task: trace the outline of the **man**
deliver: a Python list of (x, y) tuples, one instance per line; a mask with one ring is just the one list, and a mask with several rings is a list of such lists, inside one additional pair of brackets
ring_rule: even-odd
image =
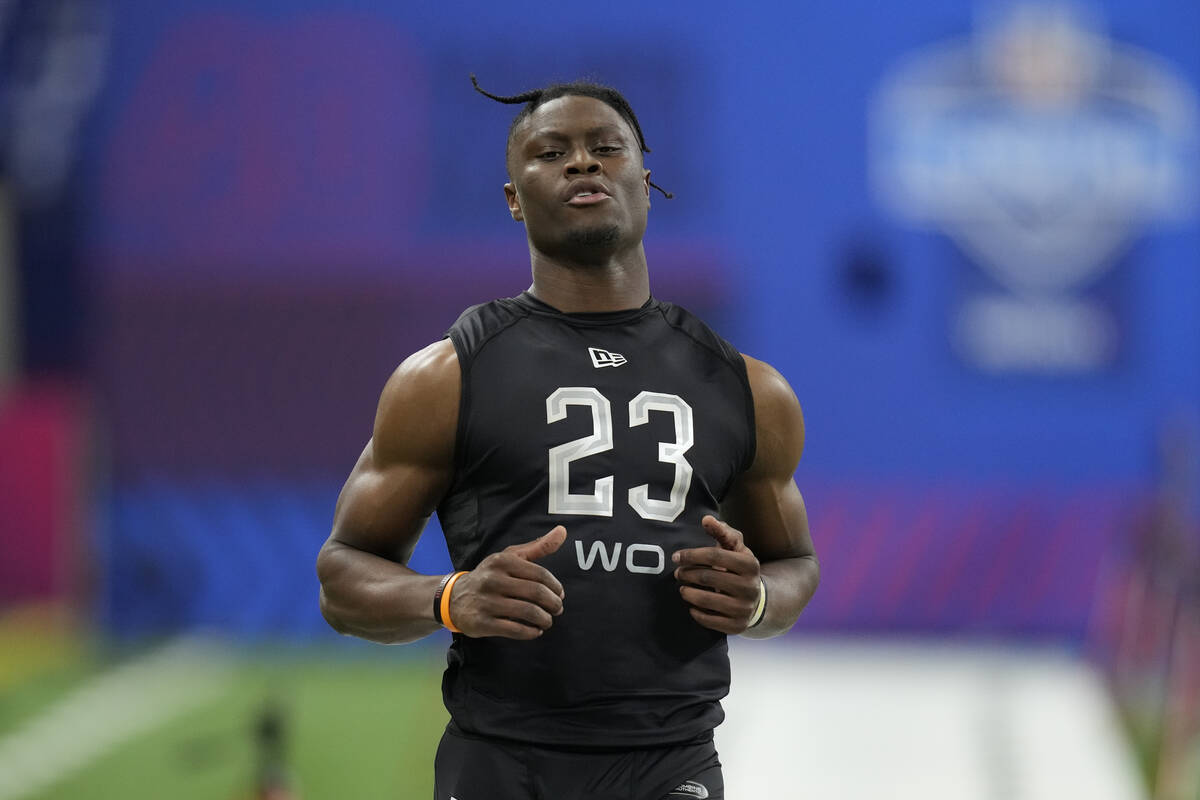
[[(636, 116), (619, 92), (577, 82), (495, 99), (525, 105), (509, 131), (505, 193), (512, 217), (526, 226), (534, 281), (527, 293), (468, 309), (445, 338), (404, 360), (383, 389), (373, 433), (338, 500), (332, 532), (318, 557), (322, 612), (336, 630), (381, 642), (413, 642), (445, 625), (455, 632), (442, 685), (450, 718), (435, 763), (435, 800), (469, 800), (722, 798), (723, 782), (712, 737), (730, 681), (726, 635), (767, 638), (788, 631), (815, 590), (819, 574), (802, 500), (792, 478), (805, 440), (801, 408), (785, 380), (767, 364), (742, 356), (686, 311), (651, 297), (643, 246), (652, 183), (641, 154), (648, 152)], [(419, 575), (405, 566), (430, 514), (437, 510), (456, 571), (450, 576)]]

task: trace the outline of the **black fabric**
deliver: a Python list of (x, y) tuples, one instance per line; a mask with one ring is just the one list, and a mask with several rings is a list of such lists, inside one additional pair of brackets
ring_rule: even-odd
[[(742, 356), (694, 317), (679, 307), (653, 300), (639, 309), (599, 314), (563, 314), (526, 295), (480, 305), (465, 312), (450, 332), (463, 373), (455, 482), (438, 511), (455, 569), (472, 570), (487, 554), (536, 538), (561, 523), (568, 529), (565, 546), (542, 562), (565, 585), (565, 611), (542, 637), (532, 642), (454, 636), (443, 681), (444, 700), (457, 726), (469, 733), (551, 745), (639, 747), (691, 741), (723, 720), (719, 700), (728, 693), (729, 673), (726, 638), (695, 623), (679, 595), (670, 558), (674, 550), (713, 544), (699, 523), (704, 514), (715, 513), (734, 479), (751, 464), (754, 453), (753, 407)], [(551, 458), (552, 449), (595, 435), (607, 426), (612, 446), (567, 461)], [(551, 495), (575, 504), (592, 495), (611, 480), (608, 508), (552, 511)], [(679, 465), (659, 458), (689, 432), (694, 442)], [(551, 422), (548, 399), (559, 396), (561, 418)], [(646, 494), (636, 509), (629, 490), (644, 485)], [(632, 425), (634, 399), (640, 402), (645, 422)], [(689, 468), (691, 477), (686, 495), (681, 494)]]
[(615, 752), (579, 752), (483, 738), (464, 733), (451, 723), (441, 739), (435, 761), (435, 800), (635, 800), (724, 800), (723, 771), (711, 739), (682, 745)]

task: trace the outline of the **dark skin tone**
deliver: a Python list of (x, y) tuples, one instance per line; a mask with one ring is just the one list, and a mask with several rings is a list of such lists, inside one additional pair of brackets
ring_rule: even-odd
[[(372, 435), (338, 498), (332, 533), (318, 556), (322, 613), (336, 630), (380, 642), (399, 643), (423, 638), (440, 627), (432, 615), (432, 598), (442, 577), (421, 575), (405, 567), (426, 522), (451, 484), (461, 376), (454, 345), (443, 339), (406, 359), (387, 382), (380, 400)], [(593, 98), (569, 96), (544, 103), (515, 131), (507, 161), (511, 180), (504, 188), (512, 218), (525, 224), (530, 248), (534, 296), (563, 312), (610, 311), (640, 307), (649, 297), (649, 279), (642, 242), (649, 206), (649, 176), (634, 132), (616, 110)], [(752, 468), (738, 478), (721, 507), (722, 520), (708, 515), (701, 522), (714, 544), (672, 554), (680, 593), (698, 624), (727, 634), (766, 639), (790, 629), (817, 588), (819, 572), (803, 501), (792, 477), (804, 446), (804, 423), (799, 403), (785, 380), (769, 364), (745, 357), (755, 407), (757, 452)], [(565, 593), (558, 579), (537, 562), (563, 545), (569, 533), (561, 524), (537, 539), (487, 556), (476, 568), (458, 580), (451, 595), (450, 616), (465, 635), (536, 639), (564, 612)], [(748, 628), (759, 596), (759, 576), (767, 583), (769, 600), (762, 623)]]

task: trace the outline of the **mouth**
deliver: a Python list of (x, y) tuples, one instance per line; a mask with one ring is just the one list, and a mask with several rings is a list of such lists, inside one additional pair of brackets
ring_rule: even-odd
[(601, 203), (612, 198), (604, 187), (597, 182), (589, 181), (576, 181), (569, 188), (562, 199), (565, 204), (575, 206), (585, 206)]

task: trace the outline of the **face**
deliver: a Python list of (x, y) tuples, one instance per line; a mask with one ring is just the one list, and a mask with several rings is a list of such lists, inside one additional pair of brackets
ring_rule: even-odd
[(645, 229), (649, 202), (649, 171), (642, 166), (642, 154), (635, 132), (617, 111), (596, 98), (568, 96), (547, 102), (535, 110), (515, 132), (509, 154), (510, 182), (504, 187), (512, 217), (525, 223), (531, 245), (546, 255), (582, 262), (640, 244)]

